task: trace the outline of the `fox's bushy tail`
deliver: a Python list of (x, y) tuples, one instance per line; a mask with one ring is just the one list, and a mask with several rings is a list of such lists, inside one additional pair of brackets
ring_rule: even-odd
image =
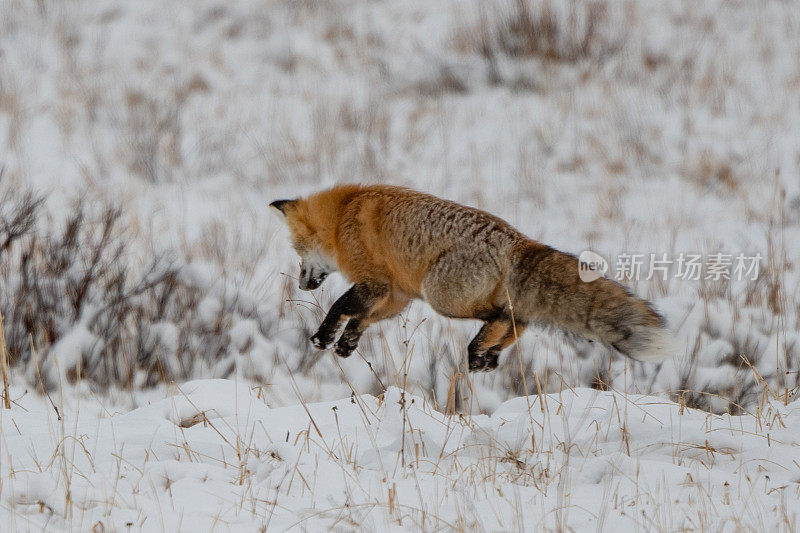
[(668, 328), (665, 320), (650, 303), (634, 295), (622, 285), (603, 276), (589, 282), (581, 281), (578, 260), (573, 256), (532, 241), (517, 253), (511, 284), (516, 288), (519, 302), (516, 306), (527, 315), (530, 320), (554, 326), (586, 338), (597, 340), (636, 360), (650, 362), (660, 362), (676, 354), (681, 350), (677, 340)]
[(639, 326), (631, 329), (629, 338), (620, 341), (609, 343), (620, 352), (633, 359), (646, 362), (661, 362), (679, 353), (680, 345), (672, 332), (665, 326), (650, 327), (646, 326)]

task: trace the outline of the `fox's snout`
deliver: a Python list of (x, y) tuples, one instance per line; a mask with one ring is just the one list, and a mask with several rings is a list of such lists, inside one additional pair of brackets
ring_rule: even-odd
[(328, 274), (327, 272), (314, 272), (314, 269), (307, 269), (302, 266), (299, 281), (299, 289), (306, 291), (316, 290), (326, 278)]
[(317, 289), (334, 269), (330, 261), (319, 253), (313, 253), (303, 257), (300, 267), (299, 289), (308, 291)]

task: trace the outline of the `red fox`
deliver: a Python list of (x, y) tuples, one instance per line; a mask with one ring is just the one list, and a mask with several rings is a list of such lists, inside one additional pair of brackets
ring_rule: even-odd
[[(292, 244), (302, 260), (299, 289), (314, 290), (336, 269), (354, 283), (334, 304), (311, 340), (316, 349), (326, 349), (336, 340), (334, 352), (344, 358), (351, 354), (369, 324), (397, 315), (415, 298), (424, 300), (445, 317), (480, 320), (485, 323), (467, 347), (469, 371), (485, 371), (497, 368), (500, 352), (515, 342), (528, 325), (554, 326), (588, 339), (597, 340), (638, 361), (658, 362), (676, 353), (673, 338), (662, 316), (647, 302), (605, 276), (589, 282), (580, 281), (578, 259), (526, 237), (503, 220), (488, 213), (413, 190), (387, 185), (342, 185), (300, 199), (275, 201), (269, 204), (283, 215), (291, 234)], [(344, 328), (337, 341), (335, 337), (342, 324)]]

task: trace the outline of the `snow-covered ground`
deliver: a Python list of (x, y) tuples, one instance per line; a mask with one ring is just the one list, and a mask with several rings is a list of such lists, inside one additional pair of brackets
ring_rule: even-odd
[(491, 416), (445, 416), (420, 396), (405, 395), (393, 386), (381, 396), (359, 395), (335, 401), (274, 408), (263, 390), (229, 380), (199, 380), (176, 386), (170, 395), (128, 412), (117, 412), (98, 398), (78, 394), (64, 399), (57, 413), (43, 397), (25, 394), (12, 412), (2, 412), (2, 523), (6, 530), (146, 531), (427, 530), (431, 531), (638, 530), (795, 531), (800, 477), (798, 458), (800, 414), (797, 404), (763, 401), (751, 414), (714, 416), (654, 397), (578, 388), (547, 395), (520, 397), (501, 404)]
[[(0, 5), (0, 301), (11, 362), (12, 410), (0, 412), (0, 529), (70, 529), (138, 529), (261, 527), (468, 529), (596, 528), (691, 529), (795, 525), (800, 474), (792, 422), (800, 368), (800, 11), (795, 1), (529, 0), (360, 1), (1, 0)], [(625, 254), (644, 254), (642, 275), (626, 284), (664, 312), (684, 350), (661, 366), (633, 362), (605, 349), (552, 331), (528, 331), (491, 374), (465, 373), (466, 346), (479, 324), (444, 319), (416, 301), (399, 317), (372, 327), (349, 360), (314, 351), (307, 342), (329, 305), (348, 285), (335, 274), (314, 294), (297, 291), (298, 262), (281, 221), (266, 205), (340, 182), (394, 183), (490, 210), (533, 237), (570, 253), (593, 250), (608, 260), (615, 275)], [(33, 233), (5, 245), (5, 225), (27, 189), (46, 196)], [(760, 257), (757, 279), (707, 279), (707, 262), (717, 253)], [(706, 265), (698, 280), (682, 279), (677, 260), (698, 253)], [(672, 261), (665, 276), (648, 274), (651, 253)], [(208, 422), (178, 427), (194, 414), (186, 397), (207, 413)], [(519, 397), (549, 393), (543, 413), (538, 395), (527, 402)], [(408, 391), (405, 412), (397, 404), (398, 390)], [(119, 218), (103, 217), (108, 205), (120, 207)], [(73, 240), (68, 220), (81, 221)], [(310, 425), (301, 397), (318, 425)], [(398, 440), (407, 460), (398, 464)]]

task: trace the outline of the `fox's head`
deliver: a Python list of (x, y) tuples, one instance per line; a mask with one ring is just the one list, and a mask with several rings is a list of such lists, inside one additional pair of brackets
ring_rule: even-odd
[(320, 229), (316, 223), (306, 200), (300, 199), (293, 200), (280, 200), (272, 202), (269, 206), (280, 212), (289, 228), (293, 247), (301, 259), (301, 268), (299, 286), (300, 290), (313, 290), (319, 287), (329, 274), (337, 269), (335, 261), (325, 249)]

